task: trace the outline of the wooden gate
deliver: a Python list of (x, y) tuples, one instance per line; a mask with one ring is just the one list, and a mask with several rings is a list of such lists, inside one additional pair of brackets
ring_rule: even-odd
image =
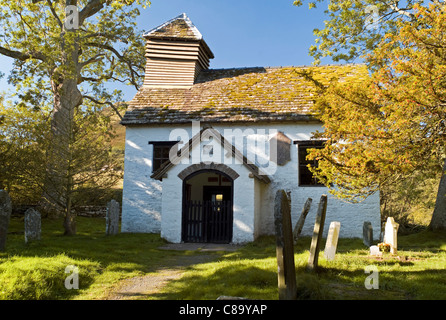
[(183, 209), (182, 234), (182, 240), (185, 242), (198, 242), (221, 243), (228, 243), (232, 241), (233, 218), (233, 212), (232, 201), (185, 201)]

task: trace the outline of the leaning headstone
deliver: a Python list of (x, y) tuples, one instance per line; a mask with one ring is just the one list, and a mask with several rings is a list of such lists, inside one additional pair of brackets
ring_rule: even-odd
[(297, 298), (297, 292), (295, 271), (294, 254), (291, 219), (291, 210), (289, 204), (289, 200), (284, 190), (278, 190), (276, 194), (274, 208), (274, 219), (276, 238), (276, 254), (278, 266), (278, 280), (279, 300), (293, 300)]
[(12, 211), (12, 205), (11, 200), (8, 193), (4, 190), (0, 190), (0, 251), (4, 251), (5, 249), (7, 233), (9, 225), (11, 213)]
[(330, 261), (334, 260), (339, 236), (340, 228), (340, 222), (333, 221), (330, 224), (324, 252), (324, 257), (329, 261)]
[(397, 254), (397, 235), (399, 224), (394, 221), (393, 217), (388, 217), (385, 225), (384, 236), (384, 241), (382, 242), (389, 244), (390, 246), (390, 253), (395, 254)]
[(25, 219), (24, 217), (25, 227), (25, 243), (28, 243), (35, 240), (40, 240), (41, 238), (41, 217), (40, 213), (36, 210), (32, 208), (29, 208), (25, 213)]
[(244, 297), (230, 296), (226, 296), (222, 295), (224, 296), (220, 296), (215, 300), (249, 300), (249, 299)]
[(106, 219), (106, 235), (114, 235), (118, 234), (119, 230), (119, 222), (120, 206), (118, 202), (113, 199), (107, 204)]
[(308, 267), (307, 267), (309, 271), (316, 271), (318, 266), (318, 259), (324, 226), (326, 212), (327, 206), (327, 196), (322, 194), (319, 204), (316, 216), (312, 239), (310, 249), (310, 255), (308, 263)]
[(308, 198), (305, 203), (303, 209), (299, 218), (297, 222), (293, 231), (293, 237), (294, 243), (296, 243), (299, 237), (305, 222), (306, 217), (309, 211), (311, 206), (312, 200), (311, 198)]
[(372, 245), (373, 239), (373, 230), (371, 222), (367, 221), (365, 221), (363, 225), (363, 242), (365, 246), (369, 247)]

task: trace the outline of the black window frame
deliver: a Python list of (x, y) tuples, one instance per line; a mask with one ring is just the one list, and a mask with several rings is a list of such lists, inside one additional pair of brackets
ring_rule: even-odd
[(169, 160), (169, 153), (172, 147), (173, 147), (179, 143), (179, 141), (149, 141), (149, 144), (153, 145), (152, 162), (152, 173), (157, 171), (159, 168), (163, 166), (163, 164)]
[[(322, 149), (327, 141), (325, 140), (297, 140), (293, 144), (297, 144), (298, 150), (298, 185), (305, 187), (322, 187), (324, 186), (311, 172), (308, 167), (309, 163), (312, 167), (318, 168), (318, 160), (307, 160), (306, 157), (308, 154), (308, 149)], [(310, 176), (311, 174), (311, 178), (307, 178)]]

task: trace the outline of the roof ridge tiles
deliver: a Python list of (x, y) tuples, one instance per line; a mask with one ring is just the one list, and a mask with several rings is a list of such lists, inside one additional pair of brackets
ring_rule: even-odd
[(342, 63), (338, 64), (334, 64), (312, 65), (297, 65), (275, 66), (256, 66), (236, 67), (232, 67), (214, 68), (210, 68), (205, 71), (209, 72), (216, 71), (233, 70), (254, 69), (271, 69), (292, 68), (306, 68), (315, 67), (313, 68), (322, 67), (320, 68), (327, 67), (336, 67), (349, 66), (353, 66), (366, 65), (363, 63)]

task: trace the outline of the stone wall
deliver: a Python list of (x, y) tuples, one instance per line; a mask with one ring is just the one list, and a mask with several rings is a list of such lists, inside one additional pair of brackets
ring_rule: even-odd
[(77, 216), (90, 217), (105, 217), (107, 208), (106, 206), (81, 206), (76, 209)]
[[(80, 206), (75, 209), (76, 213), (78, 216), (89, 217), (105, 217), (106, 213), (106, 206)], [(27, 209), (31, 208), (36, 209), (39, 207), (36, 205), (13, 205), (12, 216), (19, 217), (23, 217)]]

